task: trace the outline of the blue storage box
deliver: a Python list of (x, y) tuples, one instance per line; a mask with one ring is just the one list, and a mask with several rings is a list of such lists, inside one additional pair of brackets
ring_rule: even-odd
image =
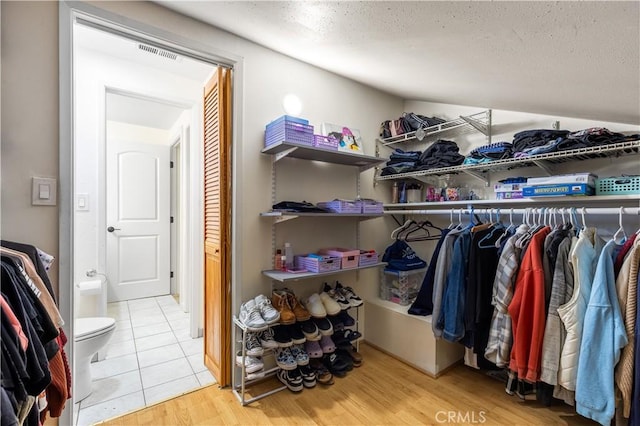
[(547, 185), (525, 186), (522, 192), (524, 197), (549, 196), (576, 195), (594, 195), (595, 191), (594, 187), (585, 184), (575, 183), (573, 184), (557, 184)]

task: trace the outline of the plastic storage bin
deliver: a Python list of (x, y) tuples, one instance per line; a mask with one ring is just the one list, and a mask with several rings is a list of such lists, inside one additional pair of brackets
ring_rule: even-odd
[(325, 208), (331, 211), (331, 212), (340, 213), (357, 214), (361, 212), (361, 208), (359, 204), (355, 201), (349, 200), (341, 200), (337, 199), (327, 202), (321, 202), (317, 203), (318, 207)]
[(388, 300), (401, 305), (407, 305), (411, 304), (417, 295), (422, 284), (426, 270), (426, 268), (407, 271), (399, 271), (388, 269), (384, 269), (381, 273), (380, 298), (384, 300)]
[(378, 263), (379, 263), (378, 256), (378, 254), (373, 250), (365, 251), (361, 250), (360, 252), (359, 261), (359, 267), (374, 265)]
[(299, 268), (303, 268), (309, 271), (318, 273), (323, 272), (328, 272), (340, 270), (341, 266), (341, 259), (338, 257), (334, 257), (326, 255), (319, 255), (319, 257), (310, 257), (308, 253), (304, 255), (299, 255), (294, 257), (295, 261), (295, 266)]
[(360, 212), (364, 214), (383, 214), (383, 203), (381, 202), (369, 199), (356, 200), (356, 204), (360, 206)]
[(341, 258), (341, 269), (355, 268), (359, 266), (360, 249), (335, 248), (320, 249), (318, 253)]
[(640, 176), (619, 176), (621, 177), (616, 177), (597, 179), (596, 182), (596, 195), (625, 195), (640, 194)]
[(313, 135), (314, 140), (313, 142), (313, 146), (319, 148), (337, 151), (339, 142), (335, 137), (331, 136), (317, 135)]
[(308, 124), (308, 121), (300, 118), (288, 116), (283, 116), (266, 125), (265, 134), (265, 148), (273, 144), (284, 141), (298, 143), (306, 145), (313, 146), (314, 141), (313, 126)]

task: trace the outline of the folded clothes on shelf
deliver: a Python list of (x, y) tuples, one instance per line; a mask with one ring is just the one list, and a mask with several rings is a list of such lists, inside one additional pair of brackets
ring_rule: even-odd
[(304, 201), (300, 202), (290, 201), (283, 201), (273, 205), (272, 208), (274, 211), (289, 212), (303, 212), (310, 213), (314, 212), (319, 213), (329, 213), (330, 210), (317, 206), (311, 203)]

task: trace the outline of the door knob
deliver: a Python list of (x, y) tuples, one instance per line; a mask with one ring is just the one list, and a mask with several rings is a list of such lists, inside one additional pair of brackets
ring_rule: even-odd
[(122, 230), (119, 228), (114, 228), (113, 226), (109, 226), (107, 229), (108, 233), (109, 231), (110, 233), (115, 231), (116, 230)]

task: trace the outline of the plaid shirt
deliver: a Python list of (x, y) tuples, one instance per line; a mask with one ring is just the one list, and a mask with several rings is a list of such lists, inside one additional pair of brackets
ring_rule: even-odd
[(495, 308), (493, 314), (488, 342), (485, 352), (485, 358), (500, 367), (505, 367), (509, 366), (511, 348), (513, 340), (511, 318), (507, 310), (514, 293), (514, 285), (520, 263), (520, 253), (521, 249), (516, 246), (516, 241), (528, 231), (528, 225), (521, 225), (513, 236), (508, 239), (505, 244), (499, 260), (497, 272), (494, 280), (492, 304)]

